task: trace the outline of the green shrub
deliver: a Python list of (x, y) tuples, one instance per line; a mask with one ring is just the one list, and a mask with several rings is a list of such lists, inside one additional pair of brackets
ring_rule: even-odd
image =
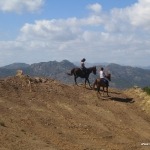
[(143, 90), (145, 92), (149, 95), (150, 95), (150, 87), (144, 87)]

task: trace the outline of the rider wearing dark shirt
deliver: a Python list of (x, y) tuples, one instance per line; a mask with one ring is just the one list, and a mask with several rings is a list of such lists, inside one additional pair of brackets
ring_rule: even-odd
[(81, 69), (85, 75), (86, 72), (86, 70), (85, 63), (86, 59), (84, 57), (81, 61)]

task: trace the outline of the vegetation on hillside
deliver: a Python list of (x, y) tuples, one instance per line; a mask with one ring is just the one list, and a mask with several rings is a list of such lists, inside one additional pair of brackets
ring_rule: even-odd
[(149, 95), (150, 95), (150, 87), (144, 87), (143, 90), (145, 92)]

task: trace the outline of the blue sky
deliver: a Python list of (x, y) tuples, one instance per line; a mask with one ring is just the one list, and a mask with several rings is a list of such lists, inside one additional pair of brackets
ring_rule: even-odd
[(8, 0), (0, 0), (0, 19), (1, 17), (0, 26), (0, 66), (2, 66), (16, 62), (22, 62), (30, 64), (33, 63), (51, 61), (55, 60), (60, 61), (66, 59), (72, 62), (79, 62), (84, 56), (90, 63), (104, 62), (115, 63), (134, 66), (150, 66), (149, 60), (150, 56), (150, 0), (16, 0), (12, 1)]

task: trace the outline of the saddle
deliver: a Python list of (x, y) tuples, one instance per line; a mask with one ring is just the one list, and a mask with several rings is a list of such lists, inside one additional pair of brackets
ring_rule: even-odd
[(81, 68), (82, 74), (85, 75), (86, 75), (87, 71), (85, 68)]
[(108, 85), (109, 87), (109, 83), (108, 80), (107, 80), (104, 78), (100, 79), (100, 81), (101, 81)]

